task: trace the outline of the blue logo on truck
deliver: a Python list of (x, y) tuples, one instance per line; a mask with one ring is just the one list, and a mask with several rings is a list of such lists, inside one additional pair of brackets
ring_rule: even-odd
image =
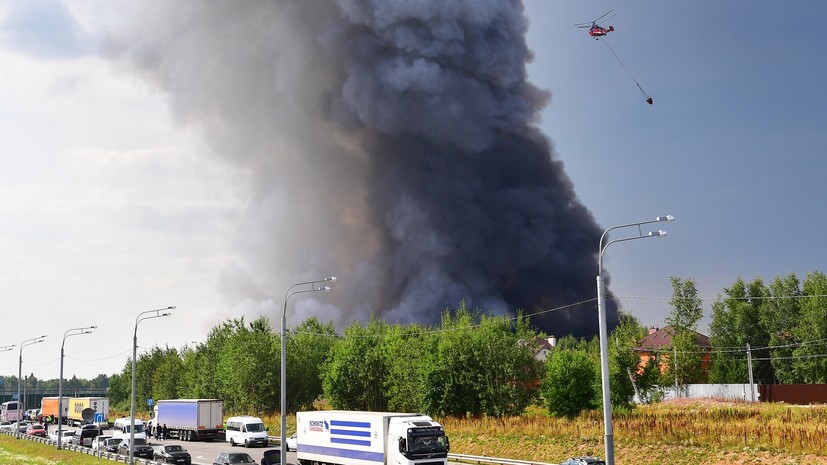
[(370, 437), (371, 435), (369, 422), (330, 420), (330, 439), (331, 443), (355, 445), (360, 446), (370, 447)]

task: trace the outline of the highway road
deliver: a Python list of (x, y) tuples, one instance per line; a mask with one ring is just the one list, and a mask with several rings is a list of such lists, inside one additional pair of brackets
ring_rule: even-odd
[[(154, 446), (165, 444), (179, 444), (191, 454), (193, 465), (211, 465), (215, 457), (222, 451), (246, 452), (260, 464), (264, 451), (279, 448), (278, 444), (267, 447), (257, 447), (245, 448), (242, 446), (237, 446), (231, 447), (229, 443), (224, 441), (202, 441), (186, 442), (175, 439), (160, 441), (154, 437), (149, 440), (149, 445)], [(287, 463), (295, 464), (297, 460), (295, 452), (288, 452), (287, 457)], [(105, 429), (102, 434), (112, 436), (113, 431), (110, 429)], [(64, 429), (73, 430), (76, 428), (64, 427)], [(55, 428), (53, 425), (50, 430)]]

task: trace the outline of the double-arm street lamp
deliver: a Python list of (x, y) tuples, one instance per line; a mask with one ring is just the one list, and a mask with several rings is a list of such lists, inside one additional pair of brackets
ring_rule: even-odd
[(19, 434), (21, 411), (21, 389), (22, 367), (22, 349), (26, 346), (44, 342), (47, 335), (36, 337), (22, 341), (19, 345), (19, 371), (18, 378), (17, 401), (17, 407), (16, 434)]
[[(287, 408), (286, 385), (286, 314), (287, 304), (290, 297), (297, 294), (313, 292), (324, 292), (329, 291), (332, 287), (320, 285), (326, 282), (335, 282), (337, 278), (334, 275), (323, 279), (292, 284), (287, 290), (285, 294), (280, 334), (281, 340), (281, 358), (280, 383), (281, 434), (280, 455), (280, 465), (286, 465), (286, 428)], [(311, 285), (311, 289), (305, 289), (293, 290), (295, 287)]]
[(136, 405), (136, 363), (137, 341), (137, 332), (138, 324), (142, 321), (149, 319), (164, 317), (171, 315), (171, 311), (175, 309), (175, 306), (145, 311), (138, 314), (135, 322), (133, 340), (132, 366), (131, 389), (131, 402), (130, 437), (128, 463), (134, 465), (134, 441), (135, 427)]
[(60, 354), (60, 369), (58, 401), (58, 416), (57, 418), (58, 424), (57, 448), (59, 451), (62, 447), (62, 420), (63, 406), (62, 395), (64, 359), (64, 348), (66, 339), (71, 336), (86, 334), (90, 334), (92, 329), (98, 328), (95, 326), (91, 326), (89, 327), (74, 328), (67, 330), (64, 334)]
[[(603, 276), (602, 257), (608, 246), (614, 243), (653, 237), (665, 237), (667, 233), (662, 230), (654, 231), (644, 234), (640, 226), (660, 222), (674, 222), (674, 217), (670, 215), (665, 216), (659, 216), (654, 220), (620, 225), (611, 227), (605, 230), (600, 238), (598, 260), (597, 288), (599, 320), (599, 337), (601, 356), (601, 366), (602, 388), (604, 422), (605, 440), (605, 465), (614, 465), (614, 449), (611, 410), (611, 402), (610, 395), (606, 311), (605, 296), (605, 285)], [(630, 227), (638, 227), (638, 235), (627, 237), (610, 241), (604, 244), (604, 240), (610, 231)]]

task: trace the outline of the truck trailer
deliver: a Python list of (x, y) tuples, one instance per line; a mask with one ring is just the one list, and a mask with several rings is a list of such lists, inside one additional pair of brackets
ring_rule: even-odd
[(43, 397), (41, 400), (41, 412), (42, 418), (46, 418), (50, 417), (54, 418), (55, 424), (58, 422), (65, 422), (68, 417), (69, 397), (62, 397), (62, 408), (58, 408), (58, 397)]
[[(87, 397), (77, 398), (73, 397), (69, 398), (68, 413), (68, 424), (75, 426), (87, 423), (93, 423), (99, 426), (104, 427), (108, 426), (109, 414), (109, 399), (105, 397)], [(102, 421), (95, 422), (95, 418), (101, 418), (98, 414), (102, 414)]]
[(363, 412), (357, 411), (308, 411), (297, 413), (297, 457), (300, 465), (446, 465), (449, 448), (449, 441), (441, 425), (428, 416), (414, 413)]
[(172, 399), (168, 400), (158, 400), (154, 409), (155, 414), (151, 422), (152, 427), (158, 425), (167, 427), (167, 437), (173, 437), (184, 441), (205, 440), (211, 440), (219, 437), (223, 429), (223, 401), (216, 399)]

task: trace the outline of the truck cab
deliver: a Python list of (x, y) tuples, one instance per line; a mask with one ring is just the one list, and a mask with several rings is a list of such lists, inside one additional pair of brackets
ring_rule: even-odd
[(389, 425), (388, 440), (395, 443), (389, 445), (388, 450), (393, 451), (395, 446), (395, 450), (411, 463), (417, 463), (421, 460), (446, 459), (450, 448), (450, 444), (442, 426), (426, 417), (419, 419), (398, 418), (399, 422), (391, 421)]

